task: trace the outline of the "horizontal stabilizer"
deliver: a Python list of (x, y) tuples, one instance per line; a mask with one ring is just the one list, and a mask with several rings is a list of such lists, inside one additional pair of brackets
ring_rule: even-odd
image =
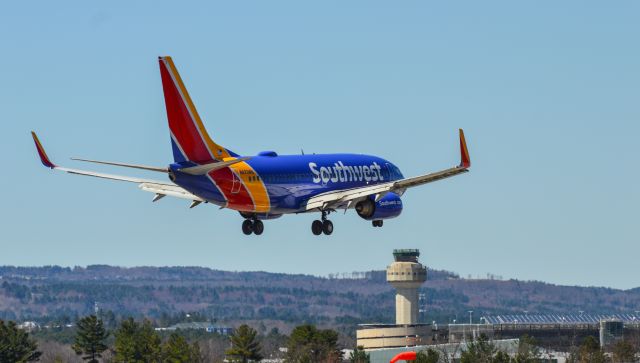
[(85, 159), (77, 158), (71, 158), (71, 160), (86, 162), (108, 165), (118, 166), (132, 168), (145, 170), (168, 173), (168, 168), (164, 167), (158, 167), (150, 166), (135, 164), (131, 164), (115, 162), (102, 161)]
[(244, 157), (231, 160), (218, 162), (208, 163), (201, 165), (177, 169), (181, 172), (192, 175), (204, 175), (212, 171), (222, 169), (230, 166), (234, 164), (242, 162), (251, 158), (249, 157)]
[[(156, 183), (148, 182), (144, 182), (139, 185), (139, 187), (141, 190), (153, 193), (163, 196), (168, 196), (195, 201), (203, 202), (205, 200), (191, 193), (176, 185), (171, 185)], [(154, 202), (163, 197), (155, 198), (154, 196)]]

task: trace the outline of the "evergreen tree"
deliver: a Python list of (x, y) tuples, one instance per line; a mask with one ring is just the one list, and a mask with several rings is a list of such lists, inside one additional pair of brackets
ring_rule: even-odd
[(368, 363), (370, 362), (370, 358), (369, 354), (365, 352), (362, 346), (357, 346), (351, 353), (349, 357), (349, 362), (352, 363)]
[(115, 351), (114, 362), (131, 363), (147, 363), (160, 362), (161, 354), (161, 341), (160, 337), (152, 327), (150, 322), (146, 320), (141, 324), (134, 321), (132, 317), (122, 321), (120, 326), (115, 333)]
[(481, 334), (477, 341), (471, 342), (467, 347), (462, 353), (460, 363), (490, 363), (493, 357), (497, 350), (494, 345), (490, 343), (486, 335)]
[(197, 341), (192, 344), (191, 349), (192, 352), (191, 357), (191, 363), (204, 363), (205, 359), (202, 353), (202, 351), (198, 342)]
[(261, 346), (257, 338), (257, 334), (256, 330), (243, 323), (230, 338), (232, 345), (232, 347), (225, 352), (226, 356), (232, 361), (246, 363), (252, 361), (259, 361), (263, 358), (261, 354)]
[(166, 343), (163, 345), (162, 349), (163, 363), (196, 363), (200, 361), (200, 350), (197, 344), (190, 346), (185, 338), (177, 333), (173, 332), (170, 336)]
[(512, 361), (510, 357), (506, 352), (498, 350), (491, 360), (492, 363), (509, 363)]
[(80, 355), (85, 354), (82, 358), (90, 363), (99, 363), (97, 358), (101, 358), (101, 353), (105, 351), (107, 348), (105, 341), (109, 334), (104, 328), (102, 320), (97, 318), (95, 315), (91, 315), (82, 319), (77, 322), (77, 331), (74, 344), (72, 347), (76, 354)]
[(28, 333), (16, 327), (15, 322), (11, 321), (6, 324), (3, 320), (0, 320), (0, 362), (22, 363), (36, 361), (40, 358), (41, 352), (37, 351), (37, 345), (35, 341), (29, 337)]
[(519, 340), (518, 351), (514, 359), (514, 363), (536, 363), (540, 360), (542, 355), (539, 348), (537, 347), (535, 339), (525, 334)]
[(580, 362), (598, 363), (602, 363), (606, 362), (606, 357), (604, 353), (600, 348), (599, 341), (595, 338), (590, 336), (585, 338), (580, 348)]
[(150, 321), (146, 320), (140, 325), (139, 333), (139, 337), (138, 344), (140, 348), (141, 355), (145, 362), (154, 362), (160, 360), (161, 348), (161, 339), (159, 335), (152, 326)]
[(588, 335), (583, 341), (577, 352), (573, 352), (570, 356), (567, 361), (571, 363), (603, 363), (607, 361), (606, 356), (600, 348), (599, 343), (594, 337)]
[(507, 363), (511, 360), (508, 354), (497, 349), (495, 345), (491, 342), (485, 334), (481, 334), (477, 341), (470, 343), (462, 353), (460, 359), (460, 363)]
[(342, 359), (342, 353), (338, 345), (338, 333), (332, 330), (319, 330), (313, 325), (307, 324), (295, 327), (289, 338), (287, 346), (288, 350), (286, 356), (286, 362), (293, 363), (340, 362)]
[(430, 348), (426, 351), (421, 351), (417, 352), (415, 363), (437, 363), (440, 359), (440, 355), (438, 352), (431, 348)]
[(127, 319), (122, 321), (119, 328), (114, 332), (115, 339), (114, 348), (115, 352), (114, 359), (115, 362), (133, 362), (136, 358), (136, 337), (140, 326), (131, 318)]

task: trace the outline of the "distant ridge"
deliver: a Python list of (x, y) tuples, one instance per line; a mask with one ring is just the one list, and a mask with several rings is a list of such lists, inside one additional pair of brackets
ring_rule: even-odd
[[(291, 324), (311, 322), (332, 326), (352, 325), (358, 323), (391, 322), (393, 318), (394, 291), (385, 281), (385, 271), (373, 271), (351, 274), (336, 275), (331, 278), (306, 275), (262, 272), (230, 272), (201, 267), (136, 267), (126, 268), (104, 265), (91, 265), (86, 267), (66, 267), (54, 266), (30, 267), (0, 266), (0, 319), (16, 319), (20, 320), (82, 315), (93, 312), (95, 301), (105, 311), (110, 311), (119, 316), (144, 316), (152, 318), (183, 312), (197, 312), (212, 319), (231, 322), (247, 320), (261, 320)], [(604, 313), (631, 313), (640, 306), (640, 288), (625, 290), (597, 287), (562, 286), (533, 281), (478, 279), (463, 279), (451, 271), (429, 271), (429, 279), (422, 289), (427, 307), (423, 321), (447, 322), (472, 310), (477, 318), (483, 315), (506, 314), (520, 314), (524, 311), (534, 314), (568, 314), (582, 311), (595, 314)]]

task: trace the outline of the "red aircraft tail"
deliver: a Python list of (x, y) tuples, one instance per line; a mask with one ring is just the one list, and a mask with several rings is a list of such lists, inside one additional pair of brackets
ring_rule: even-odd
[(220, 161), (231, 156), (227, 150), (213, 141), (208, 134), (170, 56), (159, 57), (159, 63), (168, 120), (171, 136), (174, 160), (178, 162), (185, 161), (193, 161), (199, 163), (204, 163), (214, 161)]

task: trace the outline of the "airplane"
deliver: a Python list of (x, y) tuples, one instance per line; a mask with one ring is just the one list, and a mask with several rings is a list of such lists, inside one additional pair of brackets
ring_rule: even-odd
[(286, 214), (319, 213), (321, 217), (313, 221), (311, 228), (313, 235), (332, 235), (334, 228), (327, 216), (335, 211), (354, 209), (359, 217), (371, 222), (373, 227), (382, 227), (384, 220), (399, 217), (403, 208), (402, 196), (407, 189), (468, 172), (471, 164), (463, 129), (459, 130), (461, 160), (458, 166), (406, 179), (396, 165), (380, 157), (357, 154), (319, 154), (279, 155), (273, 151), (264, 151), (252, 156), (240, 155), (212, 141), (170, 56), (158, 57), (174, 162), (161, 167), (96, 160), (71, 158), (78, 161), (157, 172), (168, 176), (168, 182), (67, 168), (53, 163), (46, 153), (36, 134), (31, 132), (42, 164), (48, 168), (73, 174), (134, 183), (143, 191), (154, 193), (153, 203), (166, 196), (181, 198), (191, 201), (190, 208), (206, 203), (237, 211), (243, 219), (242, 233), (260, 235), (265, 231), (263, 221), (278, 218)]

